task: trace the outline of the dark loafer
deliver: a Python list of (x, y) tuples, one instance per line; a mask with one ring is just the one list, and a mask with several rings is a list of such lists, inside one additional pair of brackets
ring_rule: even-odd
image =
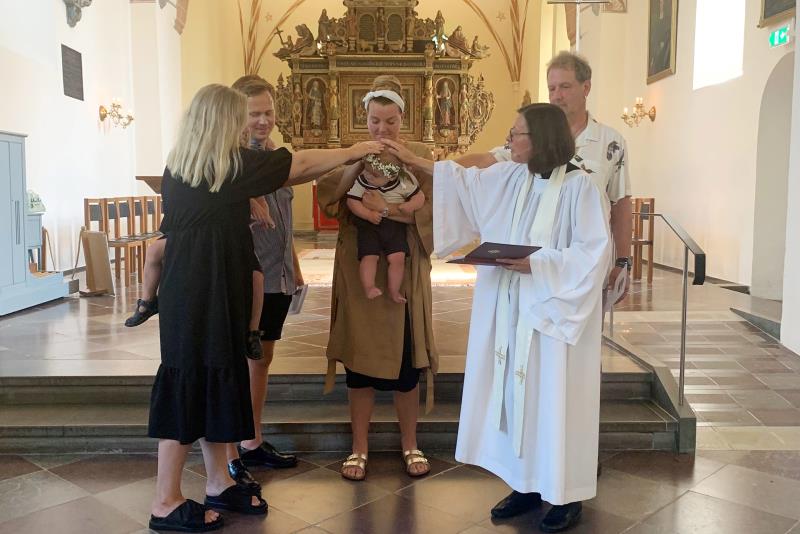
[(138, 299), (137, 302), (136, 308), (132, 316), (127, 319), (124, 324), (127, 327), (133, 327), (141, 325), (143, 323), (158, 312), (158, 299), (156, 297), (149, 301)]
[(582, 512), (582, 502), (574, 502), (565, 505), (553, 506), (540, 523), (539, 527), (542, 532), (553, 533), (565, 531), (574, 526), (579, 522)]
[(228, 464), (228, 470), (230, 475), (237, 484), (255, 496), (261, 496), (261, 486), (251, 475), (240, 459), (235, 459)]
[(507, 519), (527, 512), (541, 505), (542, 501), (540, 493), (523, 493), (512, 491), (513, 492), (499, 502), (491, 511), (491, 516), (496, 519)]
[(275, 468), (289, 468), (297, 466), (297, 457), (294, 455), (281, 453), (270, 444), (266, 442), (262, 442), (258, 448), (252, 450), (248, 450), (240, 447), (239, 450), (240, 457), (245, 466), (251, 467), (254, 466), (263, 466)]
[(206, 532), (216, 530), (223, 526), (223, 519), (220, 515), (214, 522), (205, 523), (205, 514), (207, 507), (193, 500), (187, 500), (165, 517), (161, 518), (151, 515), (149, 522), (149, 529), (156, 531), (199, 532)]
[[(216, 509), (221, 509), (249, 515), (263, 515), (267, 513), (268, 507), (267, 503), (263, 498), (252, 495), (246, 490), (238, 485), (232, 485), (217, 496), (212, 496), (206, 495), (205, 502), (206, 506)], [(257, 497), (259, 503), (257, 506), (252, 504), (252, 497)]]

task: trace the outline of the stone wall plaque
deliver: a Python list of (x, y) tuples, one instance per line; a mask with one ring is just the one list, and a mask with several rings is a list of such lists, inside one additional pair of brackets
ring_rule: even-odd
[(65, 95), (82, 101), (84, 100), (83, 79), (82, 72), (82, 54), (62, 44), (61, 46), (62, 64), (62, 72), (64, 92)]

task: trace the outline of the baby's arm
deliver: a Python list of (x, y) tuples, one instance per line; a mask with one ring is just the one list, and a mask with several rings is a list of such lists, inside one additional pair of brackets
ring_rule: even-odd
[(374, 224), (380, 224), (382, 217), (380, 213), (365, 207), (361, 200), (350, 197), (348, 197), (346, 201), (348, 209), (355, 215)]
[(407, 214), (411, 214), (420, 209), (424, 206), (425, 200), (425, 196), (421, 189), (414, 194), (407, 200), (399, 205), (398, 208), (401, 212)]

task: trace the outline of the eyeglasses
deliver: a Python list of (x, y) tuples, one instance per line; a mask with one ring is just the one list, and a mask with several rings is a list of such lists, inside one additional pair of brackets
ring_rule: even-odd
[(531, 133), (529, 132), (515, 132), (514, 133), (513, 128), (509, 130), (507, 138), (510, 142), (514, 140), (514, 136), (523, 135), (528, 135)]

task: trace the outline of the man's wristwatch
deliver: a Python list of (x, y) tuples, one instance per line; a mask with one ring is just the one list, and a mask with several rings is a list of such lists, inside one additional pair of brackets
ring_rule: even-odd
[(615, 264), (616, 267), (625, 268), (628, 270), (631, 270), (632, 264), (631, 259), (628, 257), (620, 257), (616, 259)]
[(382, 218), (386, 218), (389, 217), (389, 210), (388, 206), (379, 211)]

